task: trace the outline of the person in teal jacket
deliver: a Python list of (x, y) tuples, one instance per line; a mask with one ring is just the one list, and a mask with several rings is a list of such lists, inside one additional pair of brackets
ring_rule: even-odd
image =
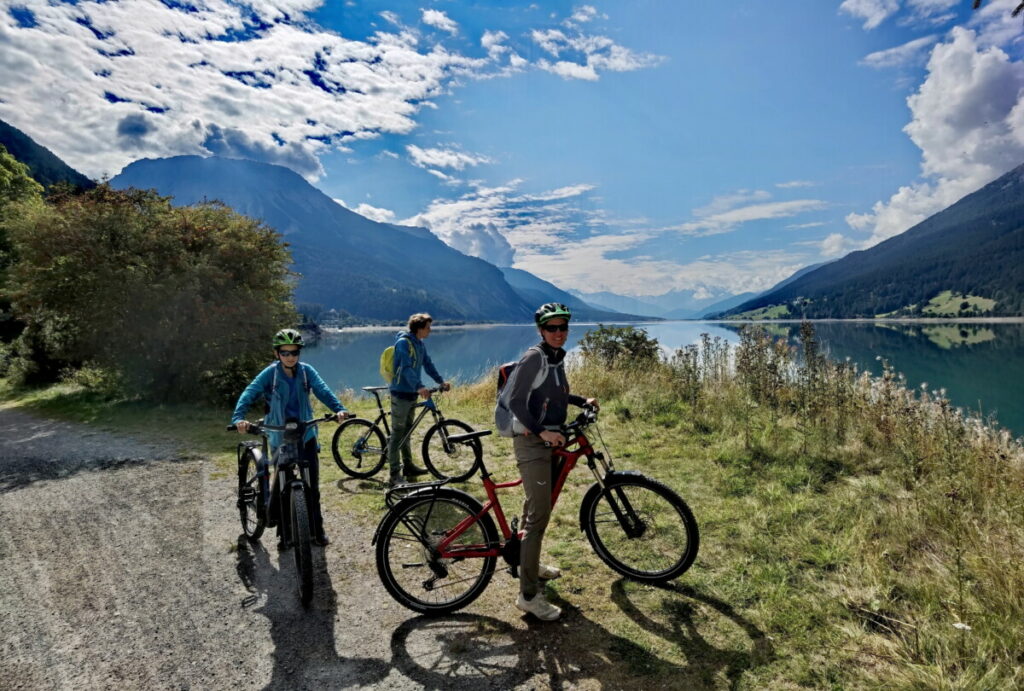
[(398, 333), (394, 347), (394, 373), (389, 387), (391, 396), (392, 431), (388, 444), (388, 455), (390, 470), (389, 485), (394, 486), (404, 479), (411, 480), (416, 476), (428, 473), (426, 469), (413, 466), (409, 433), (413, 423), (417, 395), (428, 398), (430, 393), (421, 380), (423, 368), (444, 390), (450, 389), (450, 384), (445, 382), (428, 355), (423, 340), (429, 336), (432, 328), (432, 317), (424, 312), (409, 316), (408, 330)]
[[(247, 411), (255, 402), (266, 401), (269, 405), (269, 412), (263, 417), (267, 424), (281, 426), (289, 419), (310, 420), (314, 416), (309, 397), (310, 391), (335, 414), (338, 422), (352, 416), (312, 366), (298, 361), (303, 342), (301, 334), (293, 329), (283, 329), (275, 334), (273, 341), (276, 361), (259, 373), (240, 395), (231, 419), (240, 433), (246, 433), (250, 425), (244, 418)], [(309, 461), (311, 519), (314, 541), (324, 547), (330, 542), (324, 530), (320, 501), (317, 426), (312, 426), (306, 432), (300, 452), (303, 459)], [(281, 432), (267, 432), (272, 455), (281, 442)], [(283, 537), (288, 534), (279, 523), (278, 534)]]

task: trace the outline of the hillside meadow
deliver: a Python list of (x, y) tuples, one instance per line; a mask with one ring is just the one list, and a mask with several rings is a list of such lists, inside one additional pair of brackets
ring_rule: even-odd
[[(569, 374), (575, 392), (600, 398), (603, 410), (592, 440), (606, 447), (617, 468), (642, 471), (673, 487), (688, 501), (701, 526), (701, 551), (693, 568), (665, 588), (642, 586), (619, 578), (596, 558), (578, 527), (578, 502), (593, 479), (583, 465), (575, 471), (554, 512), (545, 545), (549, 561), (563, 567), (564, 577), (548, 585), (550, 597), (583, 624), (558, 644), (565, 664), (600, 662), (608, 686), (783, 688), (808, 687), (1020, 688), (1024, 678), (1024, 449), (1007, 434), (955, 410), (939, 391), (909, 391), (895, 371), (873, 379), (845, 363), (830, 362), (818, 354), (812, 330), (805, 328), (801, 354), (759, 330), (746, 330), (738, 347), (713, 338), (678, 351), (669, 362), (607, 351), (575, 360)], [(187, 450), (213, 456), (226, 475), (232, 473), (234, 437), (222, 432), (230, 410), (126, 401), (80, 376), (43, 390), (2, 389), (7, 404), (131, 433), (174, 438)], [(325, 511), (344, 513), (368, 541), (384, 507), (380, 481), (348, 479), (334, 466), (326, 443), (322, 455)], [(487, 428), (492, 420), (494, 382), (462, 383), (440, 401), (445, 414)], [(501, 573), (467, 613), (510, 614), (515, 588)], [(492, 436), (483, 440), (488, 467), (500, 481), (516, 476), (509, 440)], [(373, 401), (344, 392), (343, 401), (365, 417), (374, 417)], [(514, 489), (504, 504), (514, 514), (522, 496)], [(477, 477), (461, 487), (482, 498)], [(482, 622), (477, 646), (490, 635)], [(326, 425), (321, 438), (327, 443), (334, 428)]]

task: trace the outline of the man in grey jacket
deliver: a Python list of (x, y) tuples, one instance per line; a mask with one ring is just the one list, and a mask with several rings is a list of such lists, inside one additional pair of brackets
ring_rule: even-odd
[[(562, 609), (546, 601), (539, 582), (561, 576), (558, 568), (540, 564), (541, 544), (551, 514), (552, 447), (564, 445), (566, 441), (560, 430), (567, 420), (568, 404), (597, 406), (597, 400), (571, 394), (563, 365), (571, 311), (561, 303), (546, 303), (535, 312), (535, 319), (542, 342), (529, 349), (519, 361), (511, 385), (509, 408), (523, 432), (513, 437), (513, 447), (526, 496), (523, 513), (523, 536), (520, 558), (520, 593), (516, 605), (520, 609), (548, 621), (558, 619)], [(539, 377), (545, 370), (547, 375), (538, 382)]]

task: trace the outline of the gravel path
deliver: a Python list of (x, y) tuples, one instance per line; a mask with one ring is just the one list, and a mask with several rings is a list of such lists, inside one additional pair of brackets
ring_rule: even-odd
[(187, 455), (167, 444), (148, 443), (85, 426), (41, 419), (17, 410), (0, 408), (0, 689), (169, 688), (178, 689), (379, 687), (386, 688), (601, 688), (609, 662), (598, 655), (583, 660), (559, 648), (580, 626), (595, 626), (573, 608), (561, 622), (546, 625), (519, 616), (511, 606), (515, 585), (500, 575), (469, 613), (434, 620), (417, 617), (392, 601), (378, 582), (366, 529), (346, 529), (344, 516), (329, 512), (326, 525), (334, 543), (318, 553), (316, 597), (308, 612), (297, 603), (290, 560), (281, 568), (272, 535), (252, 547), (239, 537), (233, 480), (206, 459)]

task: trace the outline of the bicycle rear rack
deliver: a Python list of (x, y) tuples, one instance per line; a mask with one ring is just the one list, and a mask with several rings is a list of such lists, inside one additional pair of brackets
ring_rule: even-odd
[(385, 501), (389, 509), (393, 508), (396, 504), (414, 493), (429, 489), (435, 492), (450, 481), (448, 479), (432, 481), (400, 484), (388, 490), (385, 495)]

